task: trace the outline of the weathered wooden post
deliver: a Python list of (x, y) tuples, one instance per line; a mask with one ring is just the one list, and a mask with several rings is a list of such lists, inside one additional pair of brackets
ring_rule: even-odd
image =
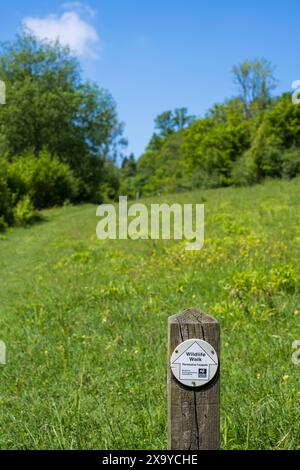
[(220, 337), (220, 325), (216, 319), (194, 308), (190, 308), (176, 315), (169, 317), (168, 324), (169, 365), (168, 370), (168, 418), (169, 450), (201, 450), (220, 449), (220, 373), (219, 367)]

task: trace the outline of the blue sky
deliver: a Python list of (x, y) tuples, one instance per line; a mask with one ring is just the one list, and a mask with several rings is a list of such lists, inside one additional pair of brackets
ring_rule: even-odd
[(191, 114), (202, 116), (209, 107), (235, 94), (230, 72), (232, 65), (248, 58), (265, 57), (276, 66), (276, 75), (279, 81), (278, 92), (290, 90), (292, 81), (300, 78), (299, 48), (300, 40), (300, 2), (292, 0), (280, 1), (274, 0), (248, 1), (234, 0), (207, 2), (200, 0), (94, 0), (78, 2), (64, 1), (11, 0), (0, 4), (0, 40), (11, 40), (22, 23), (29, 26), (42, 36), (60, 36), (64, 42), (68, 42), (79, 57), (85, 77), (110, 90), (117, 102), (120, 119), (126, 123), (125, 134), (129, 141), (129, 148), (137, 157), (141, 154), (153, 131), (153, 120), (160, 112), (177, 107), (187, 106)]

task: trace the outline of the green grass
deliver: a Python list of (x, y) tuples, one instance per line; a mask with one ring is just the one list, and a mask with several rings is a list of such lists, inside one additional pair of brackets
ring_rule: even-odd
[(300, 449), (300, 367), (292, 364), (292, 342), (300, 337), (300, 293), (299, 270), (300, 248), (300, 179), (289, 182), (271, 182), (253, 188), (212, 190), (165, 197), (163, 201), (194, 202), (206, 201), (206, 229), (205, 248), (200, 252), (186, 252), (183, 242), (137, 241), (99, 241), (94, 234), (97, 222), (94, 206), (66, 207), (45, 212), (46, 220), (29, 228), (11, 230), (0, 242), (0, 338), (7, 343), (7, 366), (0, 366), (0, 449), (166, 449), (166, 381), (167, 317), (187, 307), (198, 306), (219, 319), (222, 329), (221, 373), (222, 399), (222, 447), (226, 449)]

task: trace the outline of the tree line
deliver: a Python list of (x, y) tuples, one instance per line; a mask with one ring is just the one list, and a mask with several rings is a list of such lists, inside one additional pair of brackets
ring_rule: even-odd
[(177, 109), (173, 112), (169, 111), (161, 114), (155, 119), (155, 131), (143, 155), (135, 162), (131, 159), (123, 161), (123, 191), (132, 196), (137, 194), (148, 195), (182, 191), (197, 188), (214, 188), (232, 185), (246, 185), (259, 183), (268, 178), (292, 178), (300, 174), (300, 107), (292, 103), (291, 94), (287, 93), (273, 97), (273, 91), (276, 87), (277, 82), (274, 76), (274, 68), (266, 59), (246, 61), (232, 68), (233, 80), (237, 87), (237, 96), (214, 105), (202, 119), (189, 115), (186, 108)]
[(55, 43), (39, 41), (29, 33), (21, 33), (14, 42), (0, 45), (0, 79), (5, 82), (8, 99), (0, 108), (0, 231), (13, 224), (21, 225), (34, 221), (40, 209), (62, 204), (68, 201), (75, 203), (86, 201), (98, 203), (124, 194), (133, 197), (202, 188), (259, 183), (266, 178), (291, 178), (300, 173), (300, 107), (293, 104), (289, 93), (276, 97), (271, 96), (276, 84), (272, 65), (266, 60), (246, 61), (232, 68), (233, 78), (237, 88), (237, 96), (215, 105), (201, 119), (190, 115), (185, 107), (161, 113), (154, 121), (155, 130), (142, 156), (137, 161), (133, 155), (126, 156), (126, 140), (123, 135), (123, 125), (118, 118), (115, 101), (109, 92), (92, 83), (83, 80), (79, 64), (67, 48)]

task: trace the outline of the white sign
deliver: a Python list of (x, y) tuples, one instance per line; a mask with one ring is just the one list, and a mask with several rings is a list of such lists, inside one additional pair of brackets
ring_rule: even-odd
[(2, 105), (6, 104), (6, 90), (5, 81), (4, 83), (1, 79), (0, 81), (0, 105)]
[(2, 341), (0, 341), (0, 365), (5, 365), (6, 363), (6, 346), (4, 342)]
[(170, 365), (173, 374), (179, 382), (186, 386), (193, 387), (200, 387), (205, 385), (213, 379), (217, 372), (218, 368), (218, 357), (216, 351), (210, 344), (203, 340), (197, 339), (190, 339), (178, 345), (171, 357), (171, 361)]

